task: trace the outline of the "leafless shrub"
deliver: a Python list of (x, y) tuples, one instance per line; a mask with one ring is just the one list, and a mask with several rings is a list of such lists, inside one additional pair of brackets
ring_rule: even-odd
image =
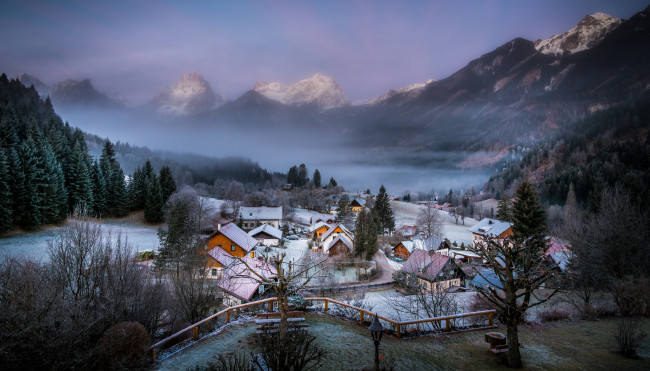
[(100, 370), (131, 369), (140, 369), (146, 367), (148, 362), (147, 357), (148, 347), (150, 343), (150, 338), (145, 328), (140, 324), (136, 322), (122, 322), (108, 329), (100, 340), (95, 349), (97, 356), (97, 362), (95, 367)]
[[(349, 305), (369, 311), (372, 311), (374, 307), (367, 302), (365, 296), (365, 292), (361, 292), (359, 293), (348, 293), (343, 296), (339, 301)], [(359, 311), (348, 307), (338, 305), (333, 311), (338, 314), (346, 318), (358, 320), (359, 316)]]
[(249, 362), (249, 355), (245, 353), (241, 352), (233, 352), (225, 354), (219, 354), (215, 360), (209, 362), (205, 368), (201, 368), (197, 366), (194, 370), (197, 371), (204, 371), (202, 370), (211, 371), (250, 371), (252, 368)]
[(639, 329), (639, 320), (628, 318), (621, 318), (618, 324), (618, 330), (615, 337), (619, 347), (619, 353), (624, 356), (630, 358), (639, 358), (637, 351), (645, 339), (646, 335), (643, 331)]
[(543, 322), (563, 321), (570, 319), (569, 314), (564, 310), (556, 308), (541, 312), (538, 314), (538, 318)]
[(314, 343), (316, 337), (303, 330), (287, 332), (286, 337), (282, 338), (279, 333), (269, 334), (263, 334), (258, 337), (257, 344), (262, 350), (261, 355), (253, 357), (253, 362), (255, 366), (261, 370), (265, 370), (269, 369), (274, 371), (295, 370), (318, 370), (322, 367), (321, 363), (326, 352)]
[(615, 302), (622, 316), (650, 316), (650, 279), (642, 276), (638, 277), (632, 276), (626, 276), (625, 278), (615, 281), (612, 285), (612, 290)]

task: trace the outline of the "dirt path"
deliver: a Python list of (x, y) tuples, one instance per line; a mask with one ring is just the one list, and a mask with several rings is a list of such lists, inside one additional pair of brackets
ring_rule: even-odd
[(381, 274), (379, 278), (370, 282), (373, 284), (385, 283), (393, 281), (392, 275), (395, 270), (395, 268), (388, 262), (386, 257), (383, 251), (379, 250), (373, 257), (381, 271)]

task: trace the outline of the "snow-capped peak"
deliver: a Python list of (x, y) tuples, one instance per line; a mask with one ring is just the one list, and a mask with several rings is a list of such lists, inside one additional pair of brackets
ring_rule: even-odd
[(284, 104), (317, 104), (320, 108), (325, 109), (343, 106), (350, 102), (333, 78), (317, 73), (311, 77), (297, 82), (290, 85), (286, 85), (276, 82), (269, 83), (265, 82), (256, 82), (254, 90), (270, 99), (278, 101)]
[(160, 112), (174, 114), (192, 114), (204, 112), (215, 108), (224, 103), (224, 97), (214, 93), (210, 85), (201, 75), (193, 71), (182, 76), (176, 84), (165, 89), (153, 99), (153, 103)]
[(542, 53), (559, 56), (565, 54), (570, 54), (591, 48), (597, 44), (610, 32), (620, 25), (623, 20), (603, 13), (598, 12), (584, 17), (578, 24), (566, 32), (544, 40), (539, 40), (535, 41), (535, 48)]
[(423, 91), (425, 87), (431, 83), (437, 81), (434, 79), (430, 79), (425, 82), (421, 83), (414, 83), (398, 89), (392, 89), (385, 93), (379, 96), (371, 98), (353, 102), (353, 105), (371, 105), (379, 103), (387, 100), (395, 96), (399, 95), (403, 95), (407, 99), (416, 97), (418, 95)]

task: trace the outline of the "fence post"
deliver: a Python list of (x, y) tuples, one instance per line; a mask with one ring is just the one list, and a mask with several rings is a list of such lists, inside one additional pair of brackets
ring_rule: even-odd
[(152, 350), (152, 364), (155, 364), (156, 360), (156, 352), (155, 348), (153, 349)]
[(397, 323), (396, 326), (396, 332), (397, 338), (401, 338), (401, 327), (399, 323)]
[(226, 323), (229, 323), (230, 321), (230, 310), (226, 311)]
[(445, 330), (448, 331), (450, 331), (450, 321), (451, 320), (447, 319), (444, 321), (446, 322), (445, 326)]
[(268, 310), (269, 312), (273, 312), (273, 301), (271, 301), (273, 300), (269, 301), (269, 306)]
[(197, 326), (193, 328), (193, 340), (196, 341), (198, 340), (198, 326)]
[(364, 323), (364, 312), (360, 310), (359, 313), (360, 311), (360, 324), (363, 325)]
[(493, 326), (494, 323), (493, 318), (493, 314), (495, 313), (489, 313), (488, 317), (489, 319), (489, 325), (492, 326)]
[(324, 310), (327, 311), (328, 311), (328, 301), (326, 300), (324, 300)]

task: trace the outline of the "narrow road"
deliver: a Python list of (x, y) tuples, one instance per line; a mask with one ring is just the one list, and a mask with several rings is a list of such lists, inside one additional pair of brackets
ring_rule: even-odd
[(383, 251), (379, 250), (373, 257), (381, 271), (381, 275), (377, 279), (370, 282), (372, 284), (376, 284), (389, 282), (393, 282), (392, 275), (395, 270), (392, 265), (388, 262), (386, 257)]

